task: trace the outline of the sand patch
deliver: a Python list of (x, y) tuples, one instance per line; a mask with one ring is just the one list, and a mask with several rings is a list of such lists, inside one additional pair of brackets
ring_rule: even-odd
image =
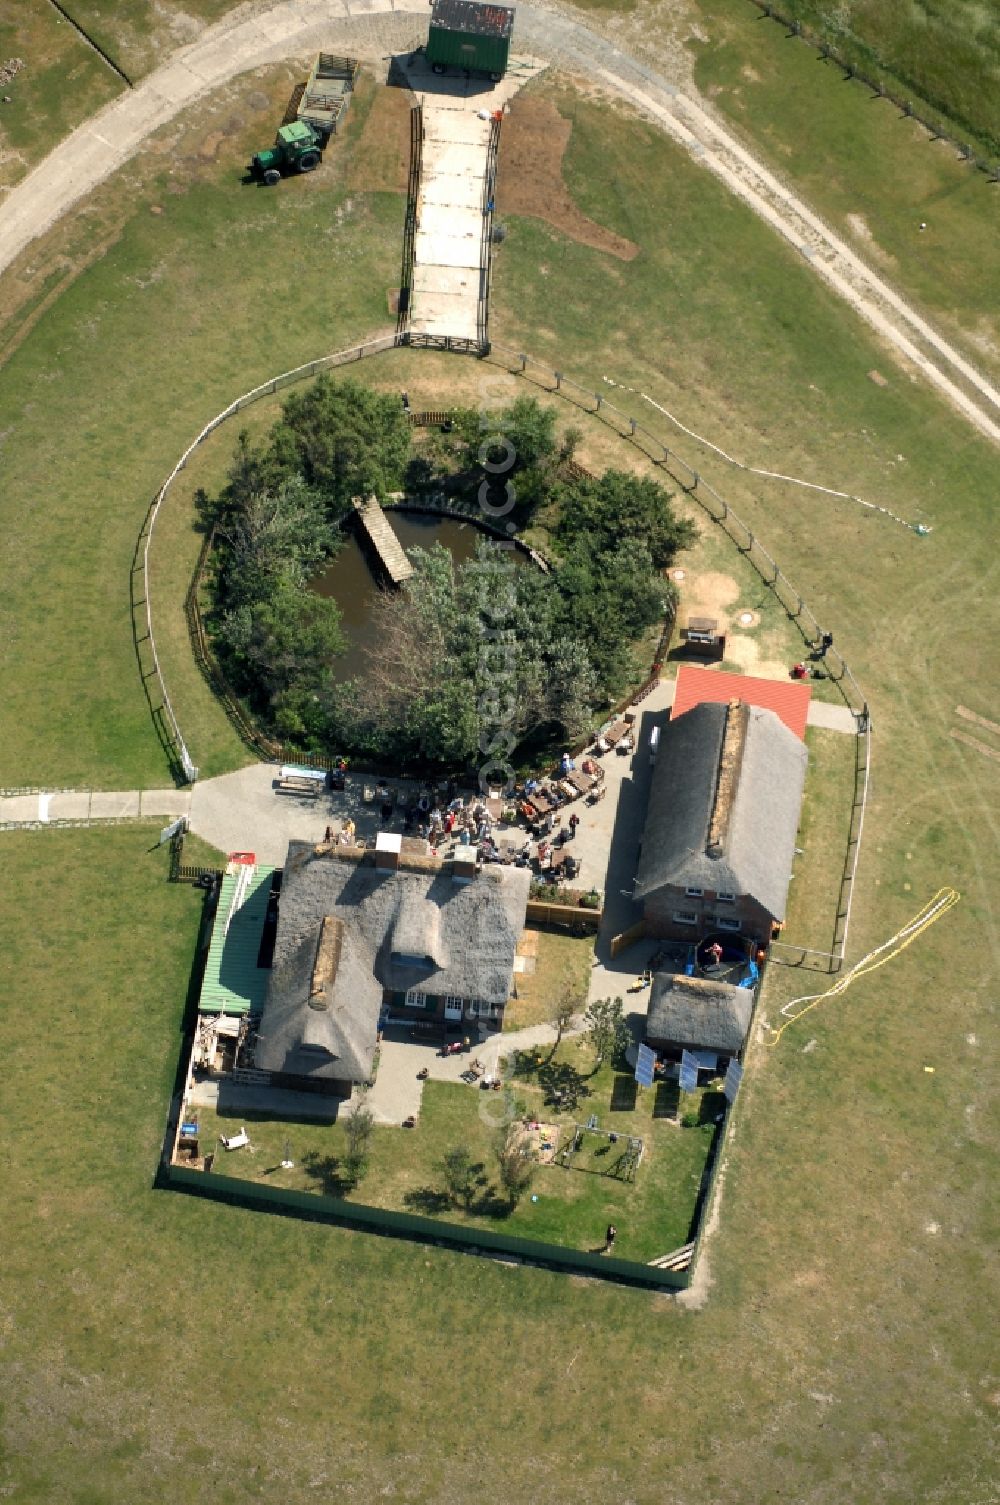
[(524, 957), (537, 957), (541, 932), (527, 928), (523, 932), (517, 947), (517, 955)]
[(681, 608), (688, 619), (691, 615), (717, 618), (721, 630), (726, 630), (729, 623), (729, 610), (739, 597), (739, 586), (734, 578), (723, 573), (710, 571), (702, 574), (686, 576), (681, 591)]
[(727, 637), (725, 655), (728, 662), (736, 664), (745, 672), (760, 678), (787, 679), (789, 666), (781, 662), (762, 658), (757, 640), (751, 637), (730, 633)]
[(501, 131), (497, 183), (498, 213), (527, 215), (541, 218), (576, 241), (627, 261), (638, 255), (638, 246), (585, 216), (574, 203), (563, 180), (563, 161), (573, 123), (562, 117), (550, 101), (529, 94), (514, 101)]

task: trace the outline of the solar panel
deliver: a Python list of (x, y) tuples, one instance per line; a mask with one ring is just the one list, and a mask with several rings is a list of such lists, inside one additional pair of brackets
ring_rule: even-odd
[(698, 1080), (698, 1062), (695, 1056), (684, 1049), (681, 1059), (679, 1079), (680, 1091), (691, 1092), (697, 1090)]
[(653, 1084), (656, 1060), (656, 1054), (648, 1045), (639, 1045), (637, 1061), (635, 1069), (635, 1079), (638, 1085), (648, 1087)]
[(732, 1058), (729, 1063), (724, 1080), (723, 1091), (728, 1102), (732, 1104), (735, 1099), (742, 1077), (743, 1069), (740, 1063), (736, 1058)]

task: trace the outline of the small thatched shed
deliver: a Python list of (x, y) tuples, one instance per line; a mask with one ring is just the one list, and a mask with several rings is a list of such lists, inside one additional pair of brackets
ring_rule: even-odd
[(736, 1056), (742, 1049), (749, 1026), (753, 1004), (753, 990), (706, 979), (660, 972), (653, 976), (646, 1028), (646, 1041), (654, 1049), (664, 1054), (677, 1054), (683, 1049), (712, 1051), (726, 1057)]

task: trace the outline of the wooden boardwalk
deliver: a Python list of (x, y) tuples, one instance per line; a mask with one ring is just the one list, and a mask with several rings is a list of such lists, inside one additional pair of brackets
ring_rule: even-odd
[(361, 524), (377, 554), (382, 567), (393, 585), (399, 586), (413, 574), (413, 568), (377, 499), (373, 496), (365, 502), (355, 500), (354, 504)]

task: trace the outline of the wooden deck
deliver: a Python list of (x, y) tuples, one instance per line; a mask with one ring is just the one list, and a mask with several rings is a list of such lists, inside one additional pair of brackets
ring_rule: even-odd
[(398, 586), (413, 575), (413, 568), (377, 499), (373, 496), (364, 503), (356, 499), (354, 504), (361, 524), (379, 559), (381, 565), (392, 584)]

